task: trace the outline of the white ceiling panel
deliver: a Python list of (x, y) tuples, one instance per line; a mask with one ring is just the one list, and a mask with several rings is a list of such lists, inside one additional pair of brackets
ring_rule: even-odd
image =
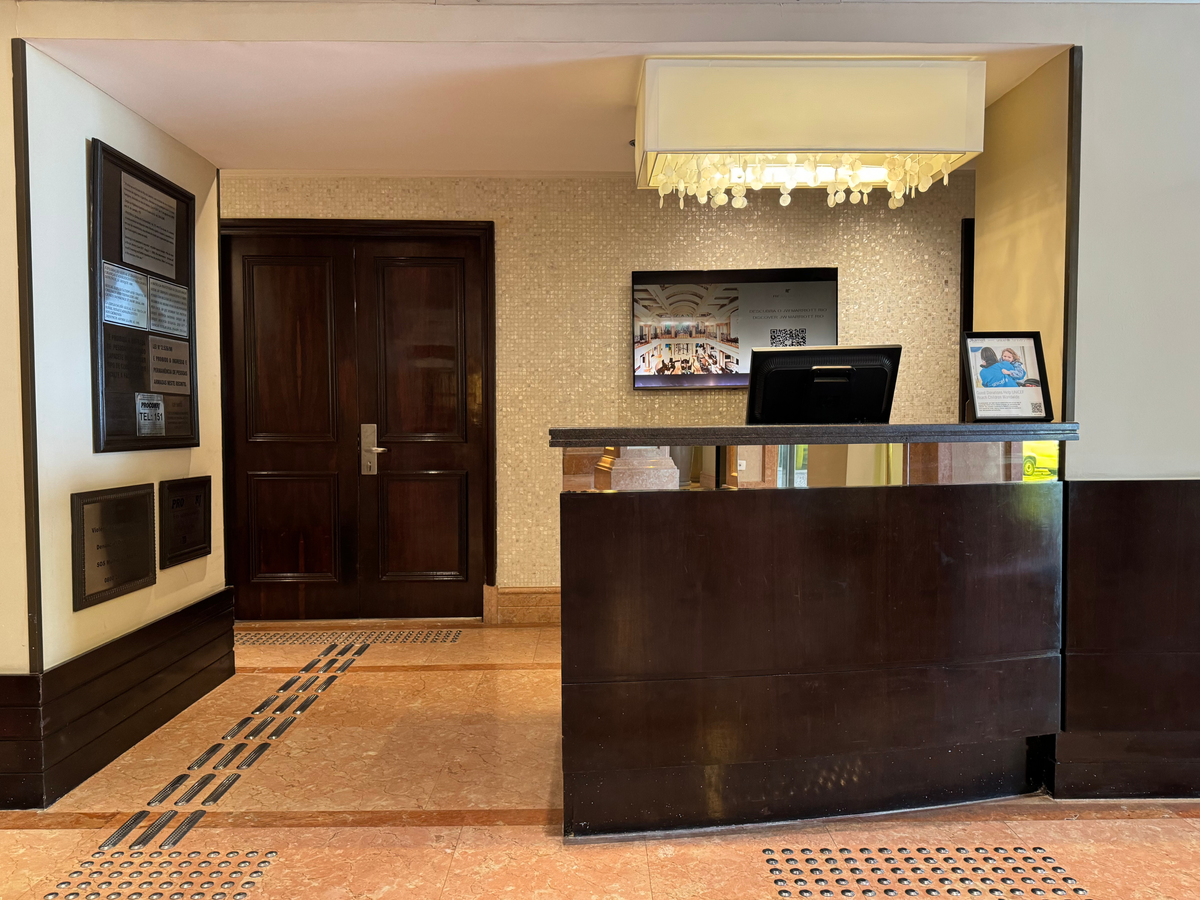
[(646, 55), (762, 54), (964, 56), (988, 60), (988, 101), (992, 102), (1064, 48), (1038, 45), (975, 46), (915, 45), (681, 44), (305, 42), (237, 42), (89, 40), (33, 40), (33, 44), (220, 167), (228, 169), (280, 169), (300, 171), (356, 171), (419, 175), (631, 172), (637, 80)]

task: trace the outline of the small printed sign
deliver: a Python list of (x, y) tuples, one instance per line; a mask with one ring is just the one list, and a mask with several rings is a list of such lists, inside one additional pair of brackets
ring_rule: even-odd
[(1053, 421), (1051, 395), (1046, 379), (1040, 332), (963, 332), (964, 366), (969, 383), (976, 421)]
[(191, 394), (190, 364), (190, 344), (185, 340), (171, 340), (152, 335), (149, 340), (150, 366), (150, 390), (171, 394)]
[(103, 316), (105, 322), (142, 329), (146, 329), (148, 324), (147, 276), (106, 262), (103, 266)]
[(154, 278), (149, 278), (149, 296), (150, 330), (175, 335), (186, 338), (189, 334), (188, 307), (189, 293), (186, 287)]
[(166, 420), (163, 395), (154, 393), (137, 393), (135, 397), (136, 409), (137, 431), (138, 436), (163, 436), (166, 432), (165, 424)]
[(121, 172), (121, 257), (124, 262), (172, 279), (176, 277), (177, 202), (174, 198), (126, 172)]

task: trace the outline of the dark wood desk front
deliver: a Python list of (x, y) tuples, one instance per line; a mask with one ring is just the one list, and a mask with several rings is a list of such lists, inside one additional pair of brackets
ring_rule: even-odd
[(682, 491), (561, 494), (565, 834), (569, 837), (736, 824), (916, 807), (1023, 793), (1043, 784), (1047, 737), (1059, 731), (1063, 485), (1052, 482), (734, 491)]

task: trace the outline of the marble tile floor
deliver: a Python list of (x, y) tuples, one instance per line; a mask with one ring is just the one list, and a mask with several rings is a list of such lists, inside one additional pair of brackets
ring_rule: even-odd
[[(561, 839), (558, 627), (465, 628), (455, 643), (372, 645), (359, 656), (330, 654), (334, 667), (298, 672), (326, 647), (290, 644), (238, 646), (238, 674), (44, 812), (0, 812), (0, 900), (284, 900), (518, 898), (586, 900), (815, 897), (1090, 897), (1105, 900), (1182, 900), (1200, 897), (1200, 801), (1058, 802), (1043, 795), (900, 814), (824, 820), (708, 834), (564, 845)], [(236, 773), (237, 781), (171, 849), (159, 848), (204, 794), (177, 809), (177, 801), (202, 771), (212, 775), (205, 792)], [(268, 738), (248, 739), (254, 724), (223, 740), (236, 722), (295, 720), (256, 763), (238, 772), (237, 763)], [(139, 810), (148, 815), (120, 845), (101, 852), (100, 844)], [(139, 849), (131, 846), (165, 810), (178, 813), (154, 840)], [(190, 779), (157, 807), (146, 802), (181, 774)], [(213, 762), (239, 742), (248, 748), (225, 769), (212, 771)], [(331, 675), (337, 676), (301, 716), (291, 713)], [(315, 672), (319, 676), (287, 710), (273, 712)], [(187, 765), (218, 742), (222, 750), (190, 773)], [(290, 691), (277, 690), (295, 675)]]

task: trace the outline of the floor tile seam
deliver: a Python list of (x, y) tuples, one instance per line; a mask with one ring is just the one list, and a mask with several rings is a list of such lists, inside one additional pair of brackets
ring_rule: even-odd
[[(427, 664), (374, 664), (355, 667), (355, 671), (367, 673), (441, 671), (554, 671), (561, 668), (560, 662), (519, 662), (521, 663)], [(235, 675), (268, 674), (272, 675), (289, 673), (295, 671), (295, 666), (249, 666), (235, 668)]]
[(321, 632), (345, 632), (401, 630), (479, 630), (495, 628), (475, 618), (457, 619), (435, 619), (430, 620), (416, 619), (362, 619), (340, 620), (319, 619), (309, 620), (278, 620), (236, 621), (234, 627), (235, 632), (247, 633), (279, 631), (300, 632), (306, 631)]
[(441, 884), (438, 891), (437, 900), (441, 899), (445, 892), (449, 877), (452, 871), (461, 839), (464, 826), (460, 825), (454, 839), (454, 844), (451, 850)]

